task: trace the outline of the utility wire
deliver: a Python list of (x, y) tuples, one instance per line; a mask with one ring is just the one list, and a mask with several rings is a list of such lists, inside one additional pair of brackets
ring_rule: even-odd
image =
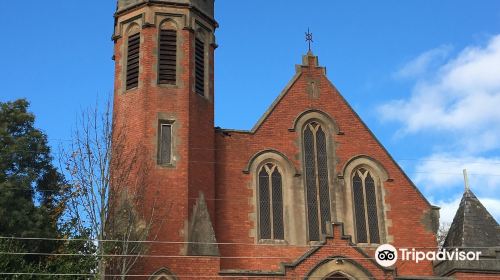
[[(359, 246), (355, 245), (341, 246), (337, 245), (321, 244), (296, 245), (282, 244), (271, 244), (253, 243), (231, 242), (199, 242), (177, 241), (164, 241), (152, 240), (150, 241), (146, 240), (140, 241), (108, 240), (91, 239), (71, 238), (53, 238), (31, 237), (10, 237), (0, 236), (0, 240), (31, 240), (38, 241), (36, 240), (49, 241), (66, 241), (75, 242), (79, 241), (100, 242), (127, 243), (141, 243), (164, 244), (188, 244), (211, 245), (237, 245), (260, 246), (268, 246), (285, 247), (283, 248), (292, 247), (318, 247), (341, 248), (351, 248), (355, 247), (360, 248), (368, 248), (365, 246)], [(398, 246), (398, 248), (405, 249), (438, 249), (441, 247), (427, 246)], [(495, 249), (500, 250), (500, 246), (490, 246), (486, 247), (453, 247), (450, 249)]]
[[(214, 279), (218, 279), (223, 278), (227, 279), (242, 278), (264, 279), (272, 278), (297, 280), (298, 279), (303, 279), (304, 276), (285, 276), (277, 275), (270, 273), (271, 274), (257, 275), (217, 275), (207, 276), (206, 274), (202, 275), (195, 274), (175, 275), (180, 278), (205, 279), (203, 278)], [(74, 276), (87, 277), (98, 276), (97, 273), (82, 274), (60, 273), (50, 274), (52, 273), (16, 273), (0, 272), (0, 275), (20, 275), (43, 276)], [(129, 274), (125, 275), (121, 274), (106, 274), (103, 276), (112, 277), (151, 277), (156, 275), (146, 274)], [(499, 275), (473, 275), (475, 279), (498, 279)], [(378, 279), (375, 277), (363, 276), (365, 277), (358, 277), (355, 279)], [(307, 279), (324, 279), (324, 277), (308, 276)], [(342, 276), (337, 277), (331, 276), (327, 279), (346, 279)], [(406, 275), (399, 275), (396, 277), (403, 277)]]
[[(456, 160), (451, 160), (429, 159), (407, 158), (394, 158), (396, 162), (401, 161), (411, 161), (432, 162), (454, 163), (475, 164), (500, 165), (500, 161), (492, 161), (488, 162), (474, 161), (462, 160), (464, 161)], [(226, 149), (218, 148), (203, 148), (189, 147), (189, 150), (209, 150), (213, 151), (218, 150), (224, 150)], [(17, 152), (34, 153), (39, 153), (40, 151), (17, 150), (16, 150), (12, 150)], [(51, 154), (61, 154), (60, 152), (56, 152), (51, 149)], [(68, 141), (70, 142), (74, 140), (59, 140), (62, 141)]]
[[(193, 259), (256, 259), (273, 260), (271, 259), (280, 260), (288, 260), (292, 259), (289, 255), (285, 256), (200, 256), (178, 255), (156, 255), (146, 254), (142, 255), (126, 254), (95, 254), (73, 253), (39, 253), (29, 252), (25, 253), (21, 252), (0, 252), (0, 255), (23, 255), (46, 256), (69, 256), (92, 257), (102, 257), (106, 258), (115, 257), (120, 257), (127, 258), (125, 257), (150, 258), (170, 258)], [(327, 257), (322, 260), (336, 260), (340, 259), (359, 260), (375, 260), (375, 258), (373, 257), (351, 258), (353, 257)], [(500, 261), (497, 259), (481, 259), (478, 261)], [(405, 261), (411, 261), (410, 259)]]

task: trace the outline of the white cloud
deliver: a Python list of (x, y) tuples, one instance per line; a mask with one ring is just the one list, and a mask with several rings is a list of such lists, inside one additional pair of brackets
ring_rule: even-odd
[(440, 47), (421, 54), (397, 72), (396, 78), (412, 78), (415, 82), (409, 98), (390, 101), (378, 108), (381, 118), (387, 121), (394, 121), (402, 125), (397, 134), (415, 137), (426, 135), (430, 138), (438, 136), (441, 143), (433, 142), (426, 144), (432, 154), (421, 159), (415, 167), (413, 178), (416, 184), (430, 196), (434, 204), (441, 207), (441, 222), (451, 222), (456, 212), (463, 192), (464, 185), (462, 170), (466, 168), (469, 174), (471, 188), (492, 215), (500, 222), (500, 40), (500, 34), (493, 37), (483, 46), (473, 46), (465, 48), (454, 57), (450, 57), (451, 47)]
[(440, 190), (450, 189), (460, 185), (464, 186), (464, 181), (462, 173), (463, 169), (467, 169), (469, 177), (470, 184), (473, 190), (477, 189), (481, 195), (496, 195), (500, 190), (500, 158), (490, 157), (483, 157), (465, 156), (461, 157), (448, 154), (435, 154), (421, 160), (419, 165), (416, 166), (414, 179), (417, 184), (424, 189), (429, 192)]
[[(402, 131), (406, 133), (428, 132), (432, 131), (462, 133), (467, 132), (464, 136), (471, 135), (479, 135), (487, 139), (487, 149), (498, 148), (500, 143), (500, 34), (490, 40), (485, 47), (470, 47), (465, 49), (454, 58), (442, 65), (431, 75), (422, 75), (417, 79), (410, 98), (391, 101), (379, 107), (379, 111), (384, 120), (398, 121), (404, 125)], [(431, 60), (435, 51), (422, 55), (399, 72), (414, 73), (418, 72), (428, 64), (427, 60)], [(473, 141), (478, 144), (476, 138), (460, 142), (465, 147), (470, 147)]]
[(451, 223), (457, 210), (464, 191), (464, 186), (463, 169), (467, 169), (471, 190), (474, 192), (481, 202), (497, 221), (500, 221), (500, 158), (492, 157), (491, 158), (470, 156), (458, 157), (447, 154), (435, 154), (421, 160), (421, 164), (416, 167), (415, 176), (415, 182), (424, 189), (426, 193), (431, 194), (430, 200), (432, 204), (441, 207), (440, 214), (440, 223)]
[(483, 198), (479, 197), (479, 199), (488, 211), (496, 220), (498, 223), (500, 220), (500, 199), (487, 198)]
[(459, 204), (461, 200), (461, 196), (460, 196), (455, 199), (448, 201), (441, 201), (433, 202), (433, 205), (435, 205), (441, 208), (440, 211), (440, 223), (443, 224), (451, 224), (458, 208)]
[(443, 61), (448, 55), (452, 49), (449, 45), (445, 45), (425, 52), (409, 62), (404, 65), (400, 70), (395, 73), (395, 77), (400, 78), (410, 78), (422, 75), (426, 73), (428, 69)]
[[(441, 200), (432, 203), (435, 205), (441, 207), (440, 212), (440, 223), (445, 224), (451, 224), (458, 208), (461, 200), (461, 195), (454, 199), (445, 201)], [(500, 199), (494, 199), (490, 198), (478, 197), (478, 198), (492, 216), (498, 221), (500, 221)]]

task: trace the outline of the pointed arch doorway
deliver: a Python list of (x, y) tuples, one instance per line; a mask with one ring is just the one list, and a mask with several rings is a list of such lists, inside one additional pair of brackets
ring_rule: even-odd
[(337, 273), (339, 272), (333, 274), (328, 276), (329, 277), (324, 278), (324, 280), (352, 280), (352, 278), (348, 278), (348, 277), (341, 273)]
[(366, 269), (358, 263), (353, 260), (340, 256), (333, 256), (319, 262), (306, 276), (305, 279), (316, 280), (348, 280), (375, 279), (371, 273)]

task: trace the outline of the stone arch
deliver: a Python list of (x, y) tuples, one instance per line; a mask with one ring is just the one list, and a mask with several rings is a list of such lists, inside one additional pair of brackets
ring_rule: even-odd
[[(253, 211), (250, 215), (250, 219), (254, 221), (254, 226), (250, 233), (251, 237), (255, 238), (256, 243), (301, 244), (305, 243), (303, 226), (304, 222), (303, 193), (300, 188), (297, 187), (300, 180), (295, 167), (291, 161), (281, 152), (271, 149), (267, 149), (258, 152), (252, 156), (243, 172), (251, 176), (250, 187), (252, 190), (253, 196), (251, 200), (253, 205)], [(259, 198), (258, 191), (259, 189), (258, 174), (266, 163), (271, 163), (276, 165), (281, 174), (282, 178), (283, 213), (284, 221), (284, 240), (263, 240), (259, 238), (259, 206), (258, 202)]]
[(149, 277), (149, 280), (178, 280), (178, 277), (169, 270), (166, 268), (162, 268), (158, 270)]
[(373, 169), (376, 171), (383, 181), (387, 181), (389, 178), (389, 174), (388, 172), (382, 164), (377, 160), (369, 156), (365, 155), (358, 155), (353, 157), (346, 162), (343, 167), (343, 171), (342, 172), (343, 176), (350, 173), (355, 167), (362, 165), (368, 166), (368, 167)]
[[(247, 164), (243, 171), (244, 173), (249, 174), (252, 167), (256, 162), (260, 162), (264, 158), (272, 158), (279, 162), (281, 162), (285, 164), (289, 167), (293, 174), (293, 176), (300, 176), (300, 175), (295, 167), (288, 157), (282, 153), (276, 150), (270, 149), (266, 149), (268, 150), (264, 150), (260, 151), (253, 155)], [(264, 157), (261, 155), (265, 155)]]
[(140, 33), (141, 29), (139, 25), (135, 22), (132, 22), (127, 26), (126, 31), (125, 33), (127, 37), (131, 35), (133, 35), (137, 33)]
[(171, 18), (165, 18), (160, 22), (159, 27), (162, 30), (179, 30), (179, 26), (177, 21)]
[(301, 113), (295, 118), (289, 131), (300, 131), (304, 127), (305, 123), (313, 119), (317, 120), (328, 127), (331, 132), (337, 134), (340, 132), (339, 126), (331, 116), (325, 112), (314, 109), (310, 109), (312, 110), (307, 110)]
[(385, 202), (385, 194), (384, 183), (388, 181), (389, 177), (389, 174), (382, 164), (376, 160), (366, 155), (358, 155), (347, 161), (343, 168), (342, 175), (344, 183), (342, 203), (343, 207), (341, 215), (342, 215), (341, 219), (344, 224), (346, 234), (351, 235), (355, 243), (358, 243), (356, 232), (354, 209), (354, 202), (353, 179), (357, 170), (363, 169), (368, 171), (374, 182), (377, 208), (377, 214), (379, 235), (380, 239), (378, 243), (371, 243), (374, 244), (382, 244), (392, 241), (392, 237), (387, 235), (387, 228), (390, 224), (386, 216), (386, 211), (391, 208)]
[(374, 279), (373, 275), (369, 271), (353, 260), (339, 256), (334, 256), (325, 259), (319, 262), (307, 275), (304, 279), (318, 279), (329, 280), (329, 277), (336, 275), (340, 275), (345, 278), (350, 280), (363, 279)]
[(207, 30), (203, 27), (198, 27), (195, 32), (195, 37), (201, 40), (206, 44), (208, 43), (209, 39)]

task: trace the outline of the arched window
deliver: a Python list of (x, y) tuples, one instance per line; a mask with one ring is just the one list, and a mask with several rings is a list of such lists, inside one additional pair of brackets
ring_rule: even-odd
[(260, 170), (258, 174), (258, 190), (259, 212), (259, 227), (260, 239), (271, 239), (284, 240), (283, 195), (282, 176), (277, 166), (272, 163), (266, 163)]
[(158, 68), (158, 84), (176, 84), (177, 55), (177, 34), (176, 27), (174, 23), (166, 19), (160, 26), (159, 37)]
[(326, 233), (326, 223), (331, 222), (330, 201), (328, 173), (327, 136), (322, 126), (317, 122), (313, 121), (305, 125), (303, 136), (306, 192), (308, 225), (309, 241), (320, 241), (320, 233)]
[(138, 87), (139, 81), (140, 55), (140, 30), (137, 24), (132, 24), (129, 28), (127, 34), (127, 41), (126, 64), (126, 77), (125, 81), (126, 85), (126, 90)]
[(378, 219), (377, 204), (376, 190), (374, 178), (370, 172), (364, 168), (355, 169), (352, 179), (352, 183), (354, 206), (354, 214), (356, 234), (356, 239), (358, 243), (380, 243), (379, 223)]

